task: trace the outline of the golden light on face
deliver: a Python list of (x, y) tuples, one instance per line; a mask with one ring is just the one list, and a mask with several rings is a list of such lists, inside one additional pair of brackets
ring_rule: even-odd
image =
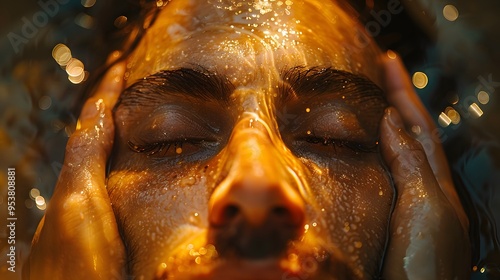
[(382, 79), (376, 59), (378, 51), (373, 44), (361, 44), (360, 30), (350, 17), (333, 4), (316, 1), (250, 1), (246, 2), (218, 1), (203, 3), (172, 1), (162, 10), (128, 62), (128, 87), (122, 94), (115, 111), (116, 139), (108, 185), (109, 194), (127, 247), (131, 273), (146, 279), (176, 277), (180, 279), (247, 279), (256, 275), (262, 279), (278, 279), (308, 275), (309, 279), (364, 278), (377, 274), (384, 249), (393, 191), (378, 151), (378, 126), (386, 104), (383, 92), (376, 86)]

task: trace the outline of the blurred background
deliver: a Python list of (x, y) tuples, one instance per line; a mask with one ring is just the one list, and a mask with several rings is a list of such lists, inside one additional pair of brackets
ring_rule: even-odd
[[(48, 204), (63, 161), (65, 143), (75, 128), (78, 114), (86, 93), (103, 71), (102, 66), (109, 52), (120, 47), (138, 16), (139, 7), (155, 1), (139, 0), (22, 0), (14, 1), (0, 0), (0, 225), (7, 221), (7, 168), (16, 168), (16, 271), (20, 271), (23, 260), (27, 257), (32, 236)], [(404, 60), (417, 92), (431, 113), (448, 156), (457, 188), (471, 223), (470, 237), (473, 246), (472, 279), (500, 279), (500, 255), (498, 225), (500, 225), (500, 31), (500, 1), (490, 0), (467, 1), (463, 0), (354, 0), (349, 2), (354, 7), (369, 36), (373, 37), (383, 49), (396, 51)], [(0, 234), (0, 279), (19, 279), (20, 272), (12, 273), (7, 271), (7, 227), (1, 226)], [(159, 0), (155, 3), (162, 6), (165, 1)]]

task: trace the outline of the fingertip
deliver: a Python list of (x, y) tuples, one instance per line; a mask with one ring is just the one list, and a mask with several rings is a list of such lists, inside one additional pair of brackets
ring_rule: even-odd
[(397, 53), (391, 50), (388, 50), (386, 53), (387, 58), (392, 59), (390, 60), (394, 60), (398, 58), (398, 57)]
[(394, 128), (396, 129), (400, 129), (404, 128), (404, 124), (400, 115), (397, 110), (393, 107), (390, 106), (385, 109), (385, 113), (384, 117), (388, 123), (389, 124)]
[(385, 161), (391, 169), (393, 174), (396, 173), (402, 173), (399, 171), (404, 170), (405, 176), (407, 171), (411, 170), (420, 165), (425, 161), (425, 153), (420, 143), (409, 135), (406, 130), (400, 114), (394, 107), (387, 107), (385, 113), (381, 127), (381, 152)]

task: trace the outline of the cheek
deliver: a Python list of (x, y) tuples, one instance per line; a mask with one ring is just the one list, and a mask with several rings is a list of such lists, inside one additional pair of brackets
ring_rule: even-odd
[(172, 250), (173, 245), (206, 227), (208, 203), (205, 185), (205, 176), (195, 171), (197, 169), (168, 171), (161, 167), (157, 170), (153, 169), (136, 172), (128, 170), (112, 171), (109, 176), (108, 187), (111, 201), (127, 247), (134, 248), (132, 258), (145, 262), (164, 257), (166, 253)]
[(311, 210), (311, 222), (313, 227), (309, 227), (321, 238), (331, 245), (339, 248), (354, 262), (365, 266), (379, 259), (384, 249), (386, 231), (389, 219), (393, 194), (393, 189), (389, 177), (377, 158), (359, 162), (353, 161), (331, 161), (320, 168), (322, 175), (316, 176), (311, 180), (311, 190), (313, 194), (312, 205), (317, 205), (317, 209)]

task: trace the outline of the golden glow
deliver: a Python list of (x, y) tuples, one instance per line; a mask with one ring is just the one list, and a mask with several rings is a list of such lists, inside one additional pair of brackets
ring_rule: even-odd
[(489, 103), (489, 100), (490, 98), (488, 93), (484, 91), (479, 91), (481, 92), (478, 92), (477, 96), (478, 100), (481, 104), (485, 104)]
[(483, 111), (481, 109), (476, 103), (472, 103), (469, 107), (468, 110), (473, 116), (478, 118), (482, 116), (483, 115)]
[(416, 72), (413, 74), (412, 81), (413, 84), (416, 88), (421, 89), (422, 89), (426, 87), (428, 83), (428, 78), (426, 74), (422, 72)]
[(446, 113), (443, 112), (439, 115), (438, 122), (442, 127), (446, 127), (449, 126), (452, 121), (451, 120)]
[(457, 8), (453, 5), (446, 5), (443, 9), (443, 15), (447, 20), (452, 22), (456, 20), (459, 16), (459, 13)]

